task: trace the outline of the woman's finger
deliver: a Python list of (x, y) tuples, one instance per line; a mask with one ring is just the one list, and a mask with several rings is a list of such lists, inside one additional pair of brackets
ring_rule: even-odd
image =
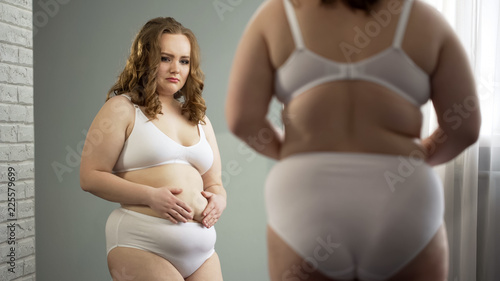
[(209, 215), (204, 218), (203, 221), (206, 227), (210, 227), (211, 221), (212, 223), (212, 217), (210, 213)]
[(177, 221), (183, 222), (187, 222), (187, 219), (184, 217), (179, 213), (175, 210), (172, 210), (171, 213), (170, 213), (173, 218)]
[(165, 215), (166, 219), (167, 219), (172, 222), (172, 223), (177, 224), (177, 222), (169, 213), (165, 213)]
[(207, 225), (214, 225), (216, 220), (218, 220), (219, 216), (218, 212), (215, 209), (205, 217), (204, 222)]
[(189, 207), (190, 206), (181, 200), (176, 198), (177, 199), (175, 203), (176, 203), (176, 205), (182, 208), (189, 213), (193, 212), (191, 211), (193, 210)]
[(202, 195), (206, 198), (208, 199), (209, 198), (213, 196), (214, 194), (214, 193), (206, 191), (202, 191)]
[(209, 203), (205, 209), (203, 213), (203, 216), (207, 217), (214, 209), (215, 207), (213, 203)]
[(194, 218), (193, 217), (192, 214), (180, 206), (176, 206), (178, 207), (175, 210), (184, 218), (189, 220)]

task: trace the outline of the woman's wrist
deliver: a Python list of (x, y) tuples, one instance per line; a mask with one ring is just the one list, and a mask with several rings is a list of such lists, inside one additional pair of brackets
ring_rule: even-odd
[(139, 201), (141, 201), (141, 205), (145, 205), (151, 207), (154, 196), (154, 194), (155, 188), (146, 185), (142, 185), (144, 192), (140, 192), (144, 195), (143, 198)]
[(222, 185), (213, 185), (204, 189), (204, 191), (209, 192), (210, 192), (216, 195), (220, 195), (224, 197), (225, 200), (227, 196), (225, 190)]

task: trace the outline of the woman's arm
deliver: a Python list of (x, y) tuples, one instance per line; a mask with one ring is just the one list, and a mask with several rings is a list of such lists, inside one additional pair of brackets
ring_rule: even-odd
[(226, 104), (226, 118), (230, 131), (255, 150), (264, 155), (278, 160), (282, 141), (282, 137), (280, 131), (269, 122), (266, 117), (271, 99), (273, 95), (274, 75), (274, 70), (271, 64), (265, 39), (262, 32), (263, 28), (262, 13), (257, 13), (246, 29), (241, 39), (234, 58), (229, 83)]
[[(80, 184), (82, 189), (106, 200), (123, 204), (144, 205), (150, 206), (154, 210), (172, 221), (178, 220), (183, 221), (192, 217), (189, 213), (191, 209), (184, 203), (176, 198), (168, 188), (155, 188), (145, 185), (131, 182), (112, 174), (112, 170), (120, 154), (126, 138), (126, 132), (133, 123), (135, 110), (128, 99), (119, 96), (112, 98), (106, 102), (96, 116), (91, 125), (83, 149), (80, 170)], [(171, 220), (170, 215), (176, 219)]]
[(214, 225), (219, 218), (226, 207), (227, 195), (222, 183), (221, 174), (221, 159), (214, 131), (211, 123), (207, 116), (205, 116), (206, 125), (203, 126), (206, 137), (212, 149), (214, 156), (214, 160), (210, 169), (202, 175), (204, 186), (204, 190), (202, 194), (209, 202), (202, 214), (203, 216), (203, 224), (208, 228)]
[(458, 155), (469, 146), (477, 141), (479, 134), (481, 119), (478, 99), (473, 75), (465, 52), (457, 36), (443, 18), (442, 24), (445, 28), (443, 41), (440, 52), (438, 64), (431, 78), (432, 88), (432, 95), (431, 97), (437, 117), (439, 126), (433, 134), (427, 138), (423, 140), (423, 144), (426, 148), (428, 152), (427, 164), (436, 165), (450, 161)]

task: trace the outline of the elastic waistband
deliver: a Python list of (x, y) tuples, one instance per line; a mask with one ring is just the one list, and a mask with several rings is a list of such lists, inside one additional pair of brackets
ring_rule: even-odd
[(169, 220), (157, 217), (144, 214), (134, 211), (120, 207), (115, 210), (115, 211), (125, 213), (127, 214), (148, 222), (162, 224), (167, 224), (175, 226), (205, 227), (203, 225), (197, 222), (179, 222), (175, 224), (170, 221)]

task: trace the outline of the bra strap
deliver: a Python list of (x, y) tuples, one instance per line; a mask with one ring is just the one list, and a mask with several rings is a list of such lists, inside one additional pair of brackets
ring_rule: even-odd
[(405, 0), (402, 9), (397, 28), (393, 44), (394, 47), (401, 48), (402, 41), (403, 41), (406, 29), (407, 24), (411, 11), (413, 0)]
[(297, 49), (301, 49), (305, 47), (304, 46), (303, 40), (297, 18), (295, 13), (294, 8), (290, 0), (283, 0), (286, 14), (287, 16), (288, 21), (292, 34)]
[(200, 138), (205, 138), (205, 133), (202, 127), (202, 124), (200, 123), (198, 123), (198, 128), (200, 136)]
[(139, 106), (132, 102), (131, 97), (129, 95), (125, 94), (121, 94), (121, 96), (123, 96), (127, 98), (133, 105), (136, 109), (139, 109)]

